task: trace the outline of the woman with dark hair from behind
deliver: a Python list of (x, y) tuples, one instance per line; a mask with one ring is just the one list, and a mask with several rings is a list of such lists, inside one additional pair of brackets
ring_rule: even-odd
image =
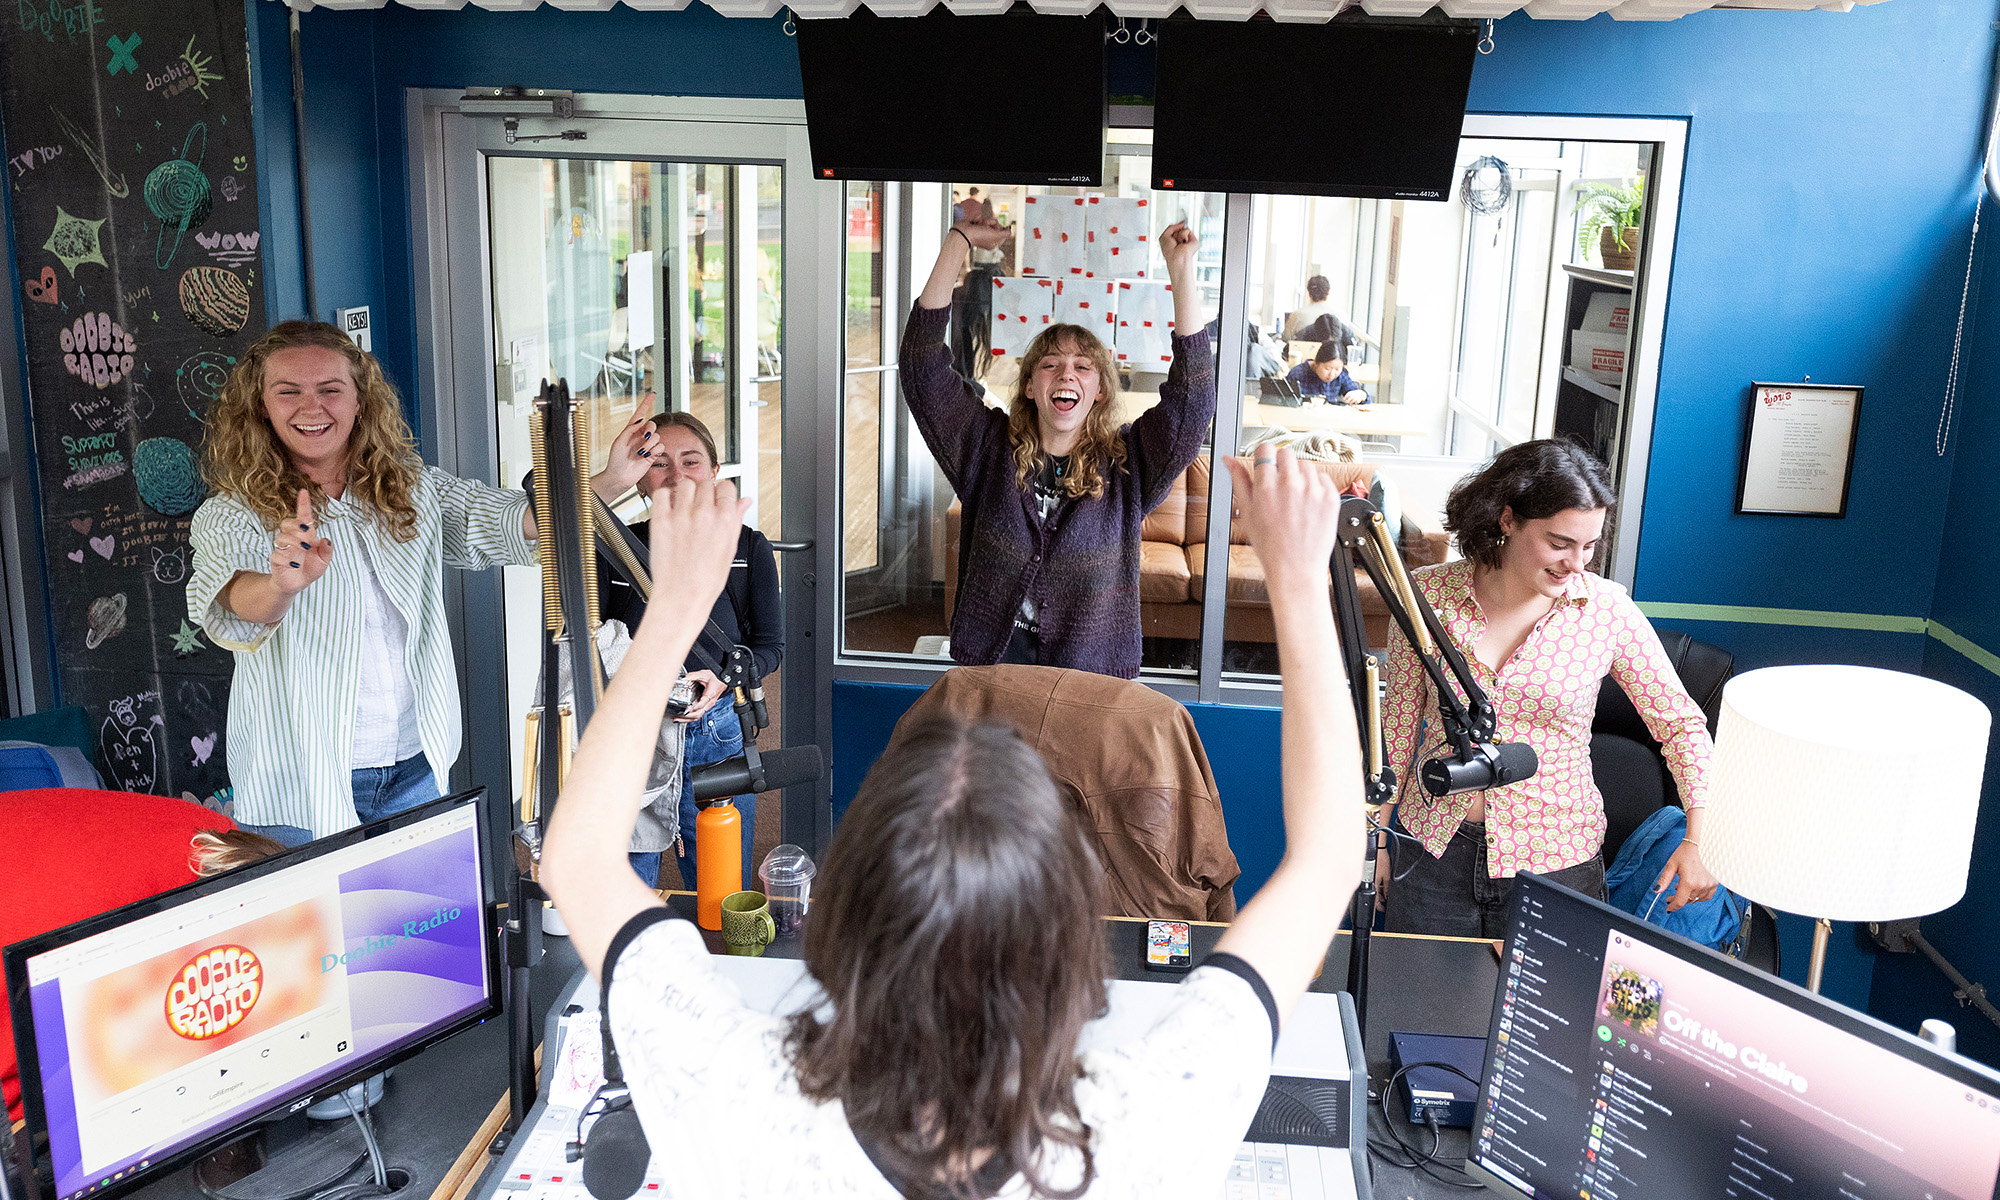
[(1394, 821), (1422, 844), (1380, 857), (1376, 878), (1386, 896), (1387, 928), (1401, 932), (1501, 938), (1516, 873), (1530, 870), (1603, 900), (1605, 811), (1591, 772), (1590, 731), (1601, 681), (1609, 673), (1625, 690), (1661, 747), (1687, 810), (1687, 835), (1655, 885), (1662, 892), (1679, 877), (1668, 909), (1712, 896), (1717, 882), (1701, 862), (1698, 849), (1712, 747), (1702, 710), (1687, 694), (1650, 623), (1619, 584), (1588, 571), (1616, 496), (1602, 462), (1571, 441), (1539, 440), (1511, 446), (1451, 490), (1444, 519), (1464, 558), (1415, 571), (1413, 579), (1498, 712), (1496, 740), (1528, 742), (1540, 760), (1536, 776), (1512, 785), (1436, 799), (1419, 784), (1417, 764), (1447, 751), (1434, 691), (1407, 639), (1393, 632), (1389, 647), (1385, 725), (1388, 762), (1402, 775), (1397, 805), (1383, 807), (1382, 824)]
[[(825, 1000), (790, 1021), (752, 1009), (715, 969), (698, 933), (620, 866), (671, 671), (620, 671), (584, 736), (545, 845), (541, 878), (563, 913), (581, 958), (606, 987), (608, 1017), (641, 1122), (678, 1195), (719, 1198), (784, 1196), (1145, 1197), (1218, 1187), (1263, 1093), (1280, 1021), (1316, 974), (1360, 874), (1360, 757), (1324, 580), (1338, 508), (1331, 484), (1281, 451), (1248, 469), (1230, 462), (1246, 524), (1267, 574), (1286, 678), (1282, 757), (1286, 857), (1150, 1029), (1125, 1045), (1079, 1055), (1081, 1029), (1105, 1007), (1101, 874), (1088, 837), (1035, 754), (1008, 731), (940, 723), (909, 734), (878, 761), (834, 837), (806, 933), (806, 963)], [(725, 577), (742, 509), (723, 484), (684, 482), (654, 498), (653, 557), (687, 564), (650, 608), (630, 652), (661, 663), (680, 662)], [(745, 1115), (754, 1127), (756, 1152), (744, 1153)]]

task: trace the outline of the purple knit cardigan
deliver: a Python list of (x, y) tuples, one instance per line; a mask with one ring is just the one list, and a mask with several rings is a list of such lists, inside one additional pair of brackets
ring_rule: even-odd
[(1040, 622), (1040, 665), (1081, 669), (1122, 678), (1136, 677), (1141, 665), (1140, 585), (1141, 525), (1146, 514), (1165, 500), (1177, 479), (1200, 452), (1217, 408), (1212, 352), (1206, 331), (1173, 338), (1173, 361), (1158, 404), (1122, 430), (1127, 451), (1125, 467), (1111, 473), (1101, 497), (1064, 499), (1046, 524), (1037, 521), (1033, 489), (1017, 486), (1007, 415), (982, 403), (971, 384), (953, 370), (944, 336), (951, 309), (913, 308), (900, 350), (903, 395), (919, 429), (962, 504), (958, 586), (950, 630), (952, 657), (963, 665), (998, 663), (1011, 637), (1013, 621), (1025, 596), (1033, 596)]

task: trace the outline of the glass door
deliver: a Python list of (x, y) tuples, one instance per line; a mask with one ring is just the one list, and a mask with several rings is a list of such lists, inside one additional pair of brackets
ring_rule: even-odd
[[(605, 465), (612, 439), (636, 415), (691, 413), (713, 437), (719, 472), (754, 502), (747, 519), (777, 550), (786, 644), (782, 666), (763, 681), (772, 722), (759, 739), (768, 748), (830, 741), (817, 667), (818, 571), (815, 489), (816, 455), (783, 456), (786, 442), (813, 447), (820, 439), (812, 404), (787, 402), (788, 352), (812, 358), (818, 335), (786, 327), (786, 286), (813, 275), (809, 233), (813, 186), (798, 105), (742, 101), (760, 121), (693, 120), (673, 110), (703, 103), (604, 98), (628, 112), (596, 112), (579, 96), (574, 119), (530, 122), (466, 117), (440, 95), (412, 137), (437, 146), (442, 160), (424, 183), (446, 210), (431, 223), (430, 274), (419, 269), (419, 291), (433, 297), (429, 323), (451, 341), (430, 363), (442, 396), (434, 414), (437, 461), (460, 474), (519, 488), (530, 473), (529, 412), (544, 381), (564, 379), (591, 424), (593, 473)], [(539, 567), (513, 567), (460, 580), (471, 780), (521, 793), (526, 716), (538, 692), (542, 605)], [(782, 840), (820, 848), (826, 784), (761, 795), (752, 840), (756, 858)], [(633, 489), (612, 504), (628, 522), (647, 518), (649, 499)], [(669, 855), (661, 886), (679, 883)], [(810, 379), (810, 361), (791, 375)], [(484, 311), (483, 329), (465, 318)]]

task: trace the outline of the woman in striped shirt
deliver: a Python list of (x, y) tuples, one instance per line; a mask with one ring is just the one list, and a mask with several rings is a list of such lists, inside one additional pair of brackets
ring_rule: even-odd
[[(207, 413), (203, 460), (210, 497), (195, 514), (188, 612), (214, 641), (236, 653), (225, 743), (238, 820), (292, 845), (399, 812), (436, 797), (460, 750), (462, 726), (453, 654), (443, 608), (443, 566), (476, 569), (535, 561), (526, 495), (458, 478), (420, 461), (396, 391), (377, 363), (330, 323), (294, 321), (280, 324), (250, 348)], [(645, 434), (628, 427), (613, 450), (621, 458), (636, 454)]]

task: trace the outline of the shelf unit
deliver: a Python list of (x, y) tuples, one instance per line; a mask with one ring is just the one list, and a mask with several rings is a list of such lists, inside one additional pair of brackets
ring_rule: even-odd
[[(1621, 462), (1625, 429), (1624, 385), (1605, 384), (1573, 366), (1564, 365), (1560, 374), (1553, 434), (1557, 437), (1574, 439), (1587, 446), (1616, 473)], [(1634, 273), (1572, 264), (1561, 265), (1568, 278), (1563, 363), (1571, 362), (1571, 342), (1582, 324), (1592, 298), (1603, 293), (1623, 294), (1629, 301), (1634, 289)], [(1630, 340), (1628, 328), (1627, 345), (1628, 365)]]

